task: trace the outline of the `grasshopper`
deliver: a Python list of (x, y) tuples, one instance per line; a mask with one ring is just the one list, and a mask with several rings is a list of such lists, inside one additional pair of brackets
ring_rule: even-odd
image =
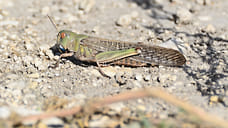
[(173, 49), (158, 46), (154, 46), (146, 45), (142, 43), (134, 43), (122, 41), (105, 39), (97, 37), (90, 36), (82, 34), (77, 34), (71, 31), (67, 30), (61, 30), (57, 36), (57, 41), (56, 45), (58, 49), (61, 54), (60, 59), (64, 57), (74, 56), (76, 59), (84, 62), (95, 63), (99, 68), (100, 73), (104, 76), (109, 77), (102, 71), (100, 67), (110, 65), (123, 65), (135, 67), (145, 66), (152, 65), (178, 66), (185, 64), (186, 60), (184, 56), (178, 51)]

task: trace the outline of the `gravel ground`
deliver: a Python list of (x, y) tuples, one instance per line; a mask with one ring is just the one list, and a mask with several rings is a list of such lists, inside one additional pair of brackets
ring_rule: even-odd
[[(209, 0), (109, 0), (72, 0), (68, 1), (56, 0), (25, 0), (21, 1), (15, 0), (2, 1), (0, 3), (0, 55), (1, 59), (0, 64), (0, 112), (3, 113), (0, 117), (6, 119), (13, 109), (21, 115), (38, 113), (42, 112), (50, 101), (56, 98), (66, 99), (71, 101), (68, 107), (75, 105), (82, 105), (89, 99), (96, 97), (102, 97), (117, 94), (124, 91), (147, 87), (160, 87), (179, 98), (188, 102), (222, 118), (228, 121), (228, 113), (227, 109), (228, 101), (228, 67), (227, 63), (228, 57), (228, 11), (227, 9), (228, 1), (224, 0), (215, 1)], [(135, 68), (119, 66), (112, 66), (103, 68), (104, 72), (111, 76), (111, 80), (100, 75), (95, 65), (85, 65), (72, 58), (62, 60), (60, 65), (57, 69), (49, 68), (55, 64), (59, 57), (54, 55), (52, 50), (56, 42), (56, 36), (58, 32), (53, 26), (47, 17), (47, 14), (51, 16), (56, 23), (59, 30), (64, 29), (71, 30), (75, 32), (104, 38), (135, 42), (143, 42), (149, 45), (158, 45), (171, 48), (176, 49), (183, 53), (188, 62), (182, 67), (141, 67)], [(178, 112), (174, 107), (158, 99), (141, 99), (112, 105), (111, 106), (114, 110), (119, 111), (128, 109), (132, 111), (140, 110), (146, 113), (150, 113), (152, 117), (160, 119), (166, 119), (169, 115)], [(64, 122), (57, 117), (52, 120), (44, 120), (45, 124), (63, 124)], [(90, 122), (90, 126), (101, 126), (100, 122), (109, 120), (105, 118), (100, 121)]]

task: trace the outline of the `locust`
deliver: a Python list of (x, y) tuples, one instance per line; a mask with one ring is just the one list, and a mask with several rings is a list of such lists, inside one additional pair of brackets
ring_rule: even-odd
[[(101, 67), (112, 65), (122, 65), (134, 67), (161, 65), (168, 66), (180, 66), (185, 64), (186, 60), (183, 54), (176, 50), (152, 45), (147, 45), (140, 42), (136, 43), (123, 41), (106, 39), (87, 35), (83, 34), (78, 34), (73, 32), (69, 30), (60, 30), (57, 36), (57, 42), (56, 44), (57, 48), (61, 54), (59, 59), (66, 57), (72, 56), (76, 59), (80, 61), (85, 62), (97, 64), (99, 70), (102, 75), (108, 77), (101, 69)], [(58, 64), (60, 60), (56, 63)]]

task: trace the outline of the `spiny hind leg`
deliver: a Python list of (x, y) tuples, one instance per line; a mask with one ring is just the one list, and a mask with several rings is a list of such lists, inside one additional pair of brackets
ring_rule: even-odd
[(98, 70), (101, 74), (101, 75), (110, 79), (112, 77), (108, 76), (105, 72), (104, 74), (104, 71), (100, 68), (103, 67), (103, 64), (99, 65), (101, 64), (97, 61), (96, 60), (97, 67), (98, 65)]

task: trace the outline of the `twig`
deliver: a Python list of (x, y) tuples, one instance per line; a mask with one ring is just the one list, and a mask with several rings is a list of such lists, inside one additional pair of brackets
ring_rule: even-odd
[[(134, 91), (130, 91), (126, 92), (113, 96), (109, 96), (97, 101), (93, 104), (87, 106), (90, 108), (93, 108), (89, 110), (92, 111), (94, 111), (93, 110), (106, 105), (118, 102), (125, 101), (132, 99), (134, 99), (146, 97), (153, 97), (162, 99), (167, 102), (171, 103), (174, 105), (182, 108), (189, 113), (194, 115), (200, 119), (206, 122), (210, 123), (215, 126), (224, 127), (228, 127), (228, 123), (225, 121), (213, 115), (209, 114), (205, 112), (201, 109), (191, 105), (178, 99), (172, 95), (171, 95), (160, 89), (156, 88), (145, 88), (147, 89), (143, 89)], [(82, 110), (82, 106), (79, 106), (69, 109), (45, 113), (39, 115), (35, 115), (29, 116), (22, 118), (22, 122), (24, 121), (35, 120), (35, 121), (47, 118), (54, 117), (64, 117), (72, 115), (77, 113), (81, 111)]]

